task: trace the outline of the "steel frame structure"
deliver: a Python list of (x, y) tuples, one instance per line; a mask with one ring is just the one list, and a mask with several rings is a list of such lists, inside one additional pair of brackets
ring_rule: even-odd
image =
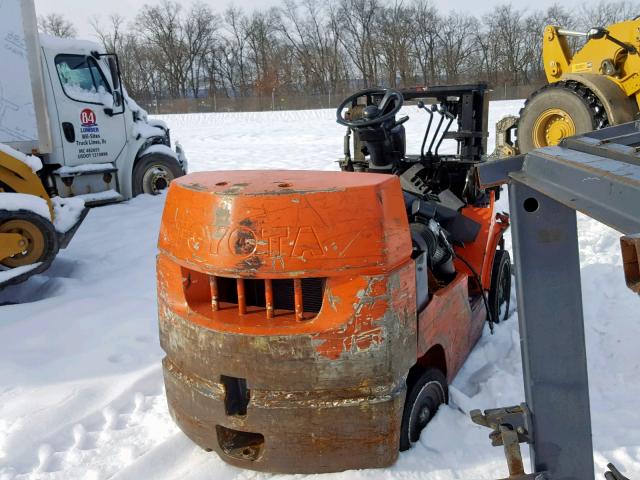
[[(639, 254), (640, 249), (640, 122), (632, 122), (564, 140), (560, 146), (543, 148), (524, 155), (482, 164), (477, 170), (479, 182), (482, 188), (508, 183), (518, 301), (518, 317), (521, 340), (526, 403), (520, 406), (472, 412), (472, 421), (493, 429), (490, 437), (495, 445), (504, 445), (509, 467), (509, 479), (594, 480), (594, 470), (584, 323), (583, 319), (576, 211), (581, 212), (625, 234), (621, 240), (625, 276), (629, 287), (640, 294)], [(533, 473), (524, 474), (519, 443), (529, 443)]]

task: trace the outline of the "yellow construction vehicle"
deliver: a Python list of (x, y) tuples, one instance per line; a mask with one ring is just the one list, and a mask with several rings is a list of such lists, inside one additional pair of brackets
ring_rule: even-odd
[[(566, 137), (634, 120), (640, 109), (640, 18), (610, 25), (605, 28), (593, 28), (586, 32), (569, 31), (556, 26), (547, 26), (544, 31), (543, 46), (543, 61), (548, 84), (533, 93), (527, 100), (519, 118), (504, 119), (497, 127), (497, 153), (503, 156), (527, 152), (533, 149), (557, 144)], [(570, 44), (571, 37), (582, 37), (586, 39), (585, 44), (574, 52)], [(517, 128), (517, 142), (513, 141), (512, 130)]]
[[(48, 268), (59, 250), (66, 247), (89, 210), (81, 207), (75, 212), (70, 212), (69, 206), (59, 202), (55, 205), (45, 189), (40, 178), (26, 162), (20, 159), (25, 157), (7, 148), (1, 148), (0, 153), (0, 288), (26, 280), (30, 276), (43, 271)], [(65, 218), (66, 223), (61, 225), (55, 219), (61, 215), (68, 217), (70, 213), (72, 218)]]

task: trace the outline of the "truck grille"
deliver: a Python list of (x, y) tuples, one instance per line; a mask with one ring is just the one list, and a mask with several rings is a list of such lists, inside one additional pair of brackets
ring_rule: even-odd
[[(261, 309), (269, 319), (285, 315), (294, 315), (297, 321), (304, 321), (313, 319), (321, 309), (324, 295), (325, 278), (264, 279), (246, 278), (233, 278), (202, 274), (198, 272), (190, 271), (183, 272), (185, 279), (185, 296), (189, 304), (201, 304), (206, 299), (210, 305), (210, 311), (215, 312), (235, 308), (241, 316)], [(208, 288), (203, 288), (205, 283), (208, 283)]]

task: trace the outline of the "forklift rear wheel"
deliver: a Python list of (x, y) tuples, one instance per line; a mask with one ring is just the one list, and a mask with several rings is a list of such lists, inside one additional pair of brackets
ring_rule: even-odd
[(0, 264), (9, 268), (15, 268), (36, 263), (48, 264), (53, 260), (58, 250), (57, 236), (53, 224), (48, 220), (32, 212), (24, 210), (17, 211), (0, 211), (0, 234), (7, 233), (16, 233), (22, 235), (25, 244), (23, 252), (0, 260)]
[(400, 451), (411, 449), (411, 444), (417, 442), (422, 431), (435, 415), (441, 404), (448, 402), (448, 389), (445, 375), (439, 370), (435, 368), (428, 368), (414, 381), (408, 380), (408, 391), (404, 407), (400, 436)]
[(495, 323), (506, 320), (509, 314), (509, 310), (511, 290), (511, 262), (509, 252), (505, 250), (497, 250), (495, 254), (492, 271), (491, 282), (488, 301), (491, 317)]
[(183, 173), (175, 159), (159, 154), (148, 154), (139, 159), (134, 169), (133, 176), (133, 191), (134, 197), (143, 193), (147, 194), (157, 195), (167, 188), (172, 180), (181, 176)]

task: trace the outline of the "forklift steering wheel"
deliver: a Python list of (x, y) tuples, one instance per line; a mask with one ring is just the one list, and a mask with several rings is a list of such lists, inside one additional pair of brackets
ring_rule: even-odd
[[(374, 88), (359, 91), (345, 99), (338, 107), (336, 113), (338, 123), (351, 128), (357, 128), (368, 127), (382, 124), (387, 121), (394, 118), (401, 108), (404, 100), (402, 93), (393, 89)], [(346, 108), (351, 107), (358, 98), (365, 96), (369, 99), (373, 96), (378, 96), (382, 94), (382, 98), (378, 104), (367, 104), (363, 112), (362, 118), (352, 120), (344, 118), (343, 111)], [(388, 107), (390, 100), (395, 100), (395, 106), (387, 113), (383, 113)]]

